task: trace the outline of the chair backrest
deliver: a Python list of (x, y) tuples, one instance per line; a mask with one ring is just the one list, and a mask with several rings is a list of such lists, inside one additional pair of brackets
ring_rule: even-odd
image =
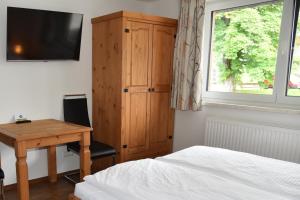
[[(65, 95), (63, 102), (64, 117), (64, 121), (88, 127), (91, 127), (90, 121), (89, 119), (87, 103), (87, 99), (85, 95)], [(93, 142), (93, 132), (91, 131), (90, 141)], [(73, 97), (77, 96), (76, 97), (76, 98)]]
[(65, 97), (63, 101), (64, 113), (64, 119), (67, 123), (68, 122), (84, 126), (91, 127), (89, 119), (87, 104), (87, 98), (84, 96), (83, 96), (79, 98), (70, 98), (66, 96)]

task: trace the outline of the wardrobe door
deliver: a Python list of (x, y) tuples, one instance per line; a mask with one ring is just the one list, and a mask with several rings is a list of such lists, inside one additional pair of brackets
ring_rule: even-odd
[(150, 95), (150, 123), (149, 128), (150, 144), (150, 148), (152, 151), (161, 152), (167, 153), (171, 151), (172, 144), (173, 126), (173, 117), (174, 111), (170, 107), (170, 99), (171, 85), (172, 69), (173, 57), (175, 38), (175, 33), (176, 29), (173, 27), (159, 25), (155, 25), (153, 31), (153, 53), (152, 70), (151, 85), (152, 91)]
[(153, 54), (152, 71), (151, 84), (155, 91), (161, 91), (170, 92), (171, 87), (172, 67), (174, 50), (175, 40), (176, 29), (173, 27), (158, 25), (154, 25), (153, 36)]
[(148, 131), (149, 123), (149, 119), (147, 115), (149, 108), (149, 94), (145, 92), (141, 91), (142, 92), (128, 92), (126, 100), (126, 110), (127, 108), (126, 117), (126, 124), (127, 128), (126, 132), (126, 136), (127, 154), (137, 154), (145, 152), (149, 149), (149, 140)]
[(152, 39), (153, 25), (145, 23), (135, 22), (130, 22), (130, 21), (126, 23), (128, 28), (127, 37), (127, 58), (126, 85), (132, 88), (148, 88), (151, 84), (151, 79), (150, 81), (151, 73), (152, 46)]
[(126, 87), (124, 92), (126, 96), (126, 106), (125, 110), (126, 114), (125, 121), (126, 121), (125, 128), (125, 144), (123, 148), (126, 153), (125, 159), (130, 160), (137, 156), (146, 152), (149, 148), (149, 137), (148, 133), (149, 123), (149, 119), (148, 114), (150, 106), (149, 101), (150, 75), (151, 75), (152, 39), (153, 25), (149, 24), (129, 21), (126, 25), (127, 29), (126, 38), (127, 65), (126, 66)]
[(170, 152), (172, 147), (173, 124), (173, 111), (170, 107), (170, 93), (164, 92), (155, 92), (150, 94), (150, 124), (149, 126), (150, 148), (152, 152), (156, 152), (166, 154)]

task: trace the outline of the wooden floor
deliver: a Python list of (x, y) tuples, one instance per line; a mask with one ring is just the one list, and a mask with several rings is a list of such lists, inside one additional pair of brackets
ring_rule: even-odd
[[(37, 183), (30, 185), (30, 200), (67, 200), (69, 194), (74, 192), (74, 184), (68, 183), (65, 179), (61, 178), (60, 178), (58, 182), (53, 184), (47, 182)], [(6, 200), (17, 200), (17, 190), (9, 190), (11, 191), (6, 191), (5, 194)]]

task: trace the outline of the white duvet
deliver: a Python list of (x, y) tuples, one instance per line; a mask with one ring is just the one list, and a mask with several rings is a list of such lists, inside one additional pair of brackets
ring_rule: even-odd
[(201, 146), (196, 146), (172, 154), (167, 156), (154, 159), (147, 159), (120, 164), (90, 176), (85, 177), (85, 183), (76, 184), (75, 195), (84, 200), (300, 200), (300, 165), (292, 163), (257, 156), (250, 154), (221, 149)]

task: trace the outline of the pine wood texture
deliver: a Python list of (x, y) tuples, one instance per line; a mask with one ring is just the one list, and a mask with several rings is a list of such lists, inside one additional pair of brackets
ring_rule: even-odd
[(81, 145), (80, 152), (80, 178), (82, 182), (83, 180), (83, 178), (88, 175), (90, 175), (91, 169), (90, 167), (91, 163), (91, 158), (89, 146), (90, 146), (90, 131), (88, 132), (83, 132), (82, 134), (82, 138), (80, 141), (80, 147)]
[(151, 99), (150, 124), (149, 137), (150, 135), (150, 148), (153, 149), (161, 149), (163, 152), (171, 150), (169, 144), (168, 146), (169, 136), (172, 136), (172, 132), (169, 129), (169, 123), (171, 119), (172, 121), (170, 110), (170, 104), (169, 99), (170, 101), (170, 96), (168, 92), (162, 93), (157, 92), (151, 94)]
[(153, 24), (160, 24), (170, 26), (177, 27), (177, 20), (175, 19), (163, 17), (158, 16), (148, 15), (144, 13), (134, 12), (123, 11), (119, 11), (114, 13), (98, 17), (92, 19), (92, 24), (93, 24), (105, 21), (109, 21), (113, 19), (120, 18), (124, 18), (132, 20), (130, 21), (135, 21)]
[[(93, 120), (93, 127), (95, 131), (95, 139), (100, 140), (110, 145), (116, 146), (120, 146), (120, 141), (115, 137), (115, 133), (120, 132), (121, 114), (121, 92), (122, 70), (122, 19), (112, 19), (114, 20), (98, 23), (93, 26)], [(102, 135), (102, 130), (106, 131)], [(116, 149), (119, 151), (120, 147)]]
[(127, 110), (125, 111), (127, 115), (125, 123), (126, 123), (126, 128), (125, 132), (126, 134), (126, 138), (124, 142), (127, 146), (127, 154), (134, 154), (147, 151), (149, 147), (148, 125), (148, 115), (147, 117), (148, 109), (149, 95), (145, 92), (137, 93), (133, 92), (129, 92), (127, 96), (128, 96), (127, 100), (128, 104), (126, 107)]
[[(93, 93), (93, 124), (95, 140), (101, 141), (116, 148), (117, 154), (116, 160), (119, 161), (119, 155), (121, 144), (121, 140), (120, 136), (121, 130), (121, 113), (122, 67), (122, 33), (123, 23), (122, 19), (111, 19), (113, 20), (105, 21), (93, 25), (93, 73), (92, 77)], [(111, 165), (111, 158), (104, 158), (102, 159), (97, 159), (93, 164), (94, 168), (99, 170)]]
[(53, 183), (57, 181), (57, 170), (56, 153), (56, 146), (53, 145), (48, 147), (48, 170), (49, 182)]
[(165, 92), (171, 92), (172, 77), (172, 73), (173, 57), (175, 40), (176, 28), (172, 27), (165, 26), (159, 25), (154, 25), (153, 38), (153, 52), (152, 73), (152, 77), (151, 81), (152, 85), (156, 92), (164, 91)]
[(170, 97), (172, 77), (172, 66), (177, 20), (163, 17), (146, 15), (142, 13), (137, 13), (121, 11), (116, 13), (99, 17), (92, 19), (93, 29), (93, 126), (96, 140), (109, 144), (115, 147), (118, 153), (117, 162), (160, 156), (171, 152), (174, 121), (174, 111), (170, 107)]
[(29, 200), (28, 166), (26, 161), (27, 155), (27, 149), (46, 147), (48, 148), (48, 162), (49, 182), (57, 182), (56, 159), (56, 145), (71, 142), (80, 141), (82, 147), (81, 150), (81, 177), (90, 174), (90, 153), (89, 149), (90, 141), (90, 128), (72, 124), (56, 120), (38, 120), (31, 123), (21, 124), (17, 124), (13, 123), (0, 125), (0, 141), (15, 148), (15, 152), (17, 160), (16, 163), (18, 194), (20, 200)]
[(130, 57), (129, 59), (131, 62), (128, 68), (128, 83), (127, 83), (129, 87), (144, 87), (148, 88), (151, 80), (149, 78), (151, 75), (151, 56), (150, 51), (152, 48), (152, 34), (153, 27), (151, 24), (147, 24), (138, 22), (128, 22), (127, 26), (129, 30), (131, 35), (128, 39), (127, 44), (127, 48), (129, 49), (128, 53)]
[(16, 167), (17, 181), (18, 185), (17, 186), (19, 197), (22, 200), (28, 200), (29, 198), (29, 192), (28, 173), (28, 166), (26, 160), (27, 157), (26, 144), (25, 142), (17, 142), (15, 146), (15, 153), (17, 161), (16, 162)]

